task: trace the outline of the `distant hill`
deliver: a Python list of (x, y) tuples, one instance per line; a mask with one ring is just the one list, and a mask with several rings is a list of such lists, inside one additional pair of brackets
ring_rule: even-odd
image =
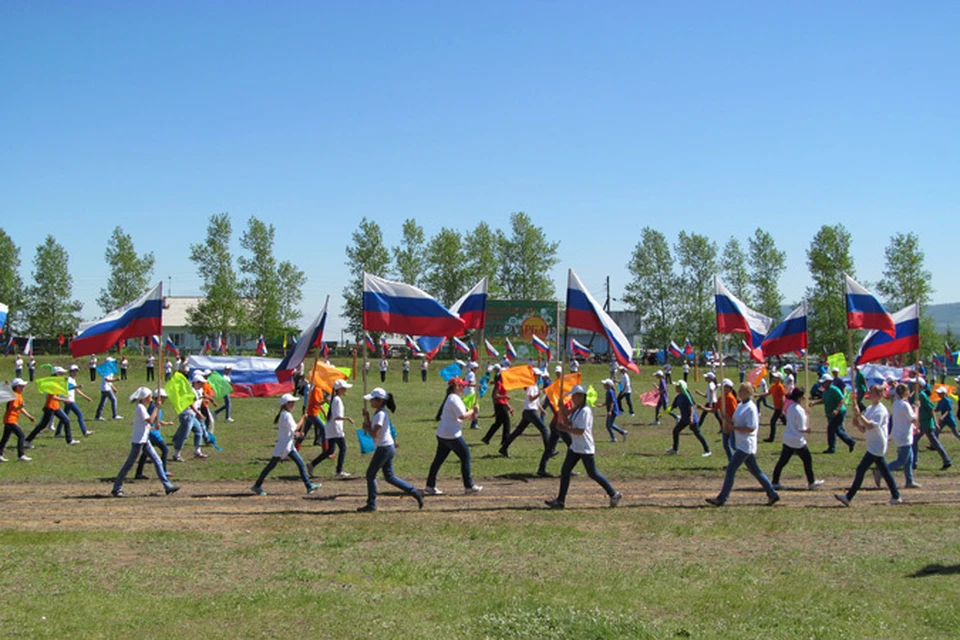
[[(960, 302), (955, 303), (950, 303), (930, 305), (923, 312), (933, 318), (936, 326), (936, 331), (944, 334), (949, 326), (955, 334), (960, 333)], [(783, 318), (795, 308), (789, 305), (783, 307), (782, 316)]]

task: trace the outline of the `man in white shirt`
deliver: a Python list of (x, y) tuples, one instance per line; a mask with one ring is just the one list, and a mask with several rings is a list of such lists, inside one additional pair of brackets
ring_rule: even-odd
[[(517, 437), (523, 433), (527, 426), (533, 424), (540, 432), (545, 450), (548, 440), (548, 431), (540, 416), (540, 406), (539, 402), (541, 395), (539, 387), (535, 384), (527, 387), (521, 419), (516, 428), (507, 438), (499, 449), (499, 453), (505, 457), (510, 457), (508, 451), (510, 445)], [(539, 378), (543, 373), (539, 370), (534, 368), (534, 375)]]
[(856, 470), (854, 482), (845, 494), (836, 494), (835, 498), (847, 508), (858, 491), (868, 469), (876, 465), (875, 482), (879, 489), (881, 476), (889, 488), (891, 498), (888, 504), (892, 505), (901, 504), (900, 493), (895, 480), (889, 469), (885, 459), (888, 441), (889, 412), (882, 403), (883, 391), (879, 385), (873, 385), (869, 391), (871, 405), (861, 414), (855, 408), (854, 424), (866, 437), (866, 451)]

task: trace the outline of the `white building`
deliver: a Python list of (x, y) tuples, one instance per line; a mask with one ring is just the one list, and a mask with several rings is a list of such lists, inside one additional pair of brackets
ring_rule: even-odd
[[(187, 313), (188, 309), (197, 305), (203, 299), (199, 297), (183, 296), (165, 296), (163, 300), (163, 314), (162, 321), (164, 336), (170, 336), (175, 345), (180, 349), (195, 353), (199, 353), (203, 346), (204, 339), (208, 337), (213, 341), (215, 349), (218, 335), (204, 336), (196, 336), (191, 333), (188, 326)], [(228, 351), (252, 351), (256, 349), (258, 337), (247, 337), (228, 332)]]

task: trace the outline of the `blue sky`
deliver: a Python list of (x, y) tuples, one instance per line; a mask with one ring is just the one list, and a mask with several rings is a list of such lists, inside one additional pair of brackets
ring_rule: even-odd
[(7, 2), (0, 5), (0, 224), (21, 247), (28, 281), (35, 248), (51, 231), (66, 248), (85, 317), (98, 316), (95, 297), (108, 276), (102, 254), (113, 225), (131, 232), (139, 249), (157, 254), (157, 278), (172, 277), (173, 295), (196, 294), (200, 284), (187, 257), (189, 243), (202, 240), (208, 215), (230, 211), (238, 235), (252, 214), (278, 227), (278, 256), (299, 262), (309, 277), (302, 310), (311, 317), (329, 292), (337, 306), (346, 276), (344, 247), (362, 215), (378, 220), (392, 244), (405, 217), (415, 217), (430, 234), (445, 226), (467, 230), (483, 219), (504, 228), (512, 211), (526, 211), (561, 245), (554, 279), (562, 292), (566, 267), (574, 267), (598, 298), (607, 274), (618, 297), (627, 281), (626, 263), (644, 225), (654, 226), (674, 240), (681, 229), (706, 233), (721, 243), (732, 234), (745, 239), (758, 225), (770, 230), (789, 257), (782, 288), (788, 301), (798, 300), (809, 282), (804, 253), (820, 224), (842, 222), (852, 230), (858, 278), (878, 280), (889, 235), (899, 230), (920, 233), (939, 302), (960, 301), (960, 282), (953, 269), (960, 169), (960, 71), (960, 3), (576, 2)]

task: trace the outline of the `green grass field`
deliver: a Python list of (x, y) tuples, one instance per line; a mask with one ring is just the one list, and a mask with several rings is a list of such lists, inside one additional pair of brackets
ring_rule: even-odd
[[(123, 421), (92, 422), (95, 403), (81, 405), (95, 434), (71, 448), (47, 432), (37, 438), (32, 462), (0, 464), (0, 582), (6, 597), (0, 616), (0, 632), (7, 636), (178, 637), (614, 638), (663, 637), (956, 637), (960, 616), (952, 606), (960, 595), (960, 560), (957, 471), (940, 472), (937, 454), (924, 451), (917, 479), (925, 488), (904, 493), (905, 505), (886, 507), (887, 492), (868, 483), (848, 510), (831, 497), (849, 484), (862, 449), (826, 457), (823, 415), (815, 409), (811, 443), (817, 475), (827, 481), (823, 491), (805, 492), (799, 460), (786, 469), (782, 504), (768, 509), (753, 479), (743, 470), (727, 507), (715, 510), (702, 501), (719, 490), (725, 461), (714, 421), (705, 429), (715, 456), (701, 459), (696, 441), (685, 434), (679, 456), (665, 456), (670, 426), (648, 427), (653, 411), (645, 407), (620, 423), (631, 432), (626, 443), (607, 444), (599, 414), (595, 432), (600, 470), (626, 495), (619, 509), (608, 509), (603, 491), (584, 476), (574, 479), (565, 512), (548, 511), (541, 502), (555, 494), (559, 480), (534, 477), (541, 446), (535, 429), (516, 441), (507, 460), (478, 441), (491, 420), (481, 420), (482, 431), (467, 431), (476, 481), (486, 486), (481, 496), (462, 497), (455, 457), (445, 465), (438, 484), (448, 495), (429, 499), (423, 511), (381, 482), (381, 512), (356, 514), (366, 495), (362, 475), (367, 463), (350, 432), (346, 467), (355, 477), (335, 480), (329, 461), (316, 471), (324, 488), (307, 497), (291, 463), (282, 464), (266, 482), (267, 497), (254, 497), (248, 489), (269, 457), (275, 440), (276, 399), (241, 399), (234, 402), (235, 423), (216, 427), (224, 452), (170, 466), (183, 490), (167, 499), (156, 480), (127, 482), (128, 499), (109, 499), (110, 481), (128, 453), (131, 407), (122, 402)], [(429, 383), (401, 383), (399, 371), (390, 371), (386, 386), (399, 398), (397, 474), (422, 487), (434, 451), (434, 414), (444, 391), (434, 364)], [(117, 383), (124, 398), (143, 380), (142, 363), (134, 358), (130, 381)], [(781, 447), (761, 443), (760, 466), (770, 475)], [(347, 413), (360, 420), (360, 383), (347, 398)], [(41, 397), (27, 387), (27, 410), (40, 414)], [(606, 367), (585, 369), (585, 379), (598, 387)], [(634, 396), (648, 387), (650, 370), (634, 378)], [(0, 361), (0, 379), (12, 378), (12, 357)], [(960, 453), (960, 443), (946, 435), (943, 443), (952, 455)], [(317, 454), (317, 448), (304, 446), (305, 458)], [(550, 471), (558, 474), (560, 458), (551, 462)]]

